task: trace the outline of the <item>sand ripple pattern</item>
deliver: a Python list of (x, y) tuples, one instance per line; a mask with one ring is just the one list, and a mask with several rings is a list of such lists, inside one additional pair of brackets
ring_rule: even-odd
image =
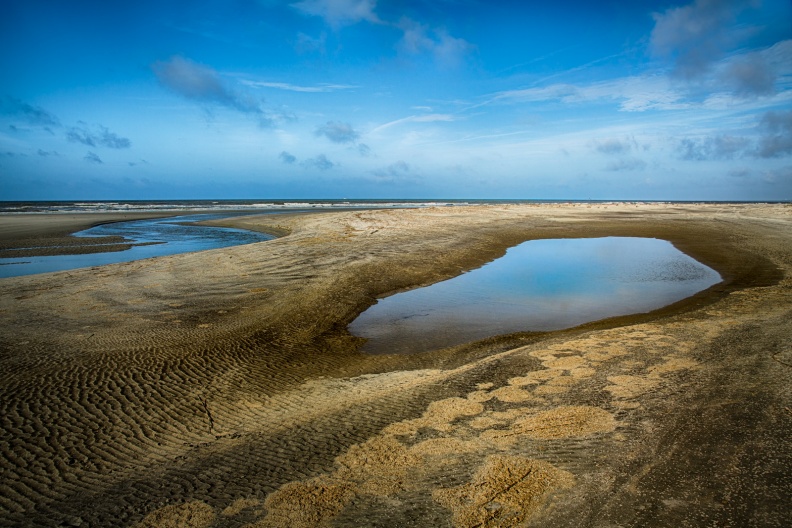
[[(746, 402), (745, 395), (766, 391), (776, 403), (728, 424), (776, 424), (773, 446), (783, 455), (786, 422), (773, 412), (787, 405), (770, 378), (752, 382), (740, 373), (786, 368), (769, 358), (787, 358), (792, 285), (788, 281), (724, 294), (715, 303), (658, 321), (586, 328), (547, 336), (513, 336), (414, 357), (361, 357), (344, 326), (379, 295), (445, 278), (498, 256), (509, 246), (538, 234), (577, 233), (648, 234), (638, 221), (625, 228), (620, 215), (637, 214), (663, 227), (668, 210), (643, 205), (614, 211), (603, 207), (503, 207), (333, 213), (276, 219), (289, 236), (261, 244), (54, 274), (0, 281), (0, 526), (256, 527), (387, 526), (475, 527), (592, 525), (590, 519), (607, 518), (626, 526), (647, 525), (641, 511), (668, 512), (667, 523), (704, 511), (714, 519), (736, 510), (674, 500), (667, 505), (647, 504), (641, 491), (675, 438), (670, 424), (684, 423), (683, 405), (697, 404), (698, 416), (717, 416), (693, 396), (713, 387), (733, 392), (733, 401)], [(732, 223), (727, 233), (751, 249), (787, 221), (788, 212), (763, 217), (746, 206), (763, 230), (745, 233)], [(774, 461), (755, 460), (743, 451), (723, 459), (742, 471), (749, 462), (766, 482)], [(769, 258), (791, 270), (789, 250), (767, 245)], [(726, 481), (735, 497), (753, 496), (745, 481), (736, 476)], [(700, 215), (729, 219), (714, 206), (689, 212), (687, 226)], [(725, 358), (756, 361), (725, 372)], [(677, 479), (662, 492), (669, 496), (690, 480)], [(764, 515), (772, 527), (777, 509)], [(764, 489), (764, 498), (785, 488)], [(659, 477), (650, 486), (666, 486)]]

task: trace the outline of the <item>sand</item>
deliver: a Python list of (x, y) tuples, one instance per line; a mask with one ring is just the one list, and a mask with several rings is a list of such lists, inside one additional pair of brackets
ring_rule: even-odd
[[(265, 243), (0, 281), (0, 526), (429, 526), (785, 526), (791, 513), (792, 479), (792, 206), (785, 204), (581, 204), (455, 207), (243, 217), (217, 223), (289, 234)], [(346, 325), (379, 296), (444, 279), (497, 258), (510, 246), (532, 238), (645, 235), (664, 239), (719, 271), (726, 281), (690, 299), (649, 314), (611, 319), (560, 332), (503, 336), (426, 354), (370, 356), (359, 353), (360, 340), (346, 333)], [(0, 216), (0, 239), (6, 248), (21, 247), (22, 240), (61, 237), (86, 223)]]
[(83, 238), (69, 236), (73, 233), (106, 223), (172, 216), (179, 213), (97, 213), (0, 215), (0, 258), (13, 258), (20, 257), (94, 253), (112, 251), (122, 251), (132, 247), (131, 241), (114, 236)]

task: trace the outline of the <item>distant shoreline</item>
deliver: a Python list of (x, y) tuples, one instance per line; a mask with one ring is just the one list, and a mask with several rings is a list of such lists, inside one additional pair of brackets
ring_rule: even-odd
[(687, 200), (609, 199), (472, 199), (429, 198), (357, 199), (251, 199), (207, 200), (112, 200), (0, 201), (0, 216), (11, 214), (96, 213), (190, 213), (229, 211), (230, 212), (327, 209), (340, 210), (359, 208), (388, 208), (477, 205), (506, 205), (515, 204), (538, 205), (573, 204), (774, 204), (790, 203), (788, 201), (753, 201)]

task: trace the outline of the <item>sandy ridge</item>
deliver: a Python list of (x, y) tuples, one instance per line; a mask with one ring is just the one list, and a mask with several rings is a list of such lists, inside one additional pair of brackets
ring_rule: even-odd
[[(8, 525), (167, 525), (177, 519), (190, 526), (292, 525), (383, 526), (509, 526), (528, 521), (546, 526), (680, 522), (778, 526), (788, 513), (790, 409), (788, 350), (790, 322), (791, 217), (789, 205), (624, 205), (495, 206), (329, 213), (304, 216), (250, 217), (238, 220), (291, 234), (262, 244), (97, 268), (0, 281), (2, 449), (0, 520)], [(662, 236), (719, 270), (729, 281), (707, 295), (643, 321), (638, 317), (537, 338), (523, 335), (415, 357), (361, 357), (355, 352), (356, 340), (343, 332), (345, 325), (376, 296), (443, 278), (495, 258), (513, 244), (532, 237), (608, 235)]]

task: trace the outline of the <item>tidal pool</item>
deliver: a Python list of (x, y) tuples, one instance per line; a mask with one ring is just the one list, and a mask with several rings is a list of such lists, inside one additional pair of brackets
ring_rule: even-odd
[(676, 249), (672, 244), (664, 240), (626, 237), (606, 237), (582, 239), (553, 239), (529, 241), (509, 249), (506, 255), (482, 267), (448, 280), (381, 299), (349, 325), (351, 334), (368, 339), (362, 350), (374, 354), (423, 352), (513, 332), (558, 330), (614, 316), (649, 312), (693, 295), (721, 281), (717, 272)]
[(118, 236), (132, 244), (137, 244), (127, 250), (73, 255), (39, 256), (11, 258), (0, 258), (0, 278), (59, 271), (131, 261), (160, 256), (214, 249), (269, 240), (276, 237), (267, 234), (239, 229), (191, 225), (195, 222), (223, 218), (236, 215), (227, 214), (203, 214), (117, 222), (97, 226), (74, 234), (77, 237), (95, 237)]

